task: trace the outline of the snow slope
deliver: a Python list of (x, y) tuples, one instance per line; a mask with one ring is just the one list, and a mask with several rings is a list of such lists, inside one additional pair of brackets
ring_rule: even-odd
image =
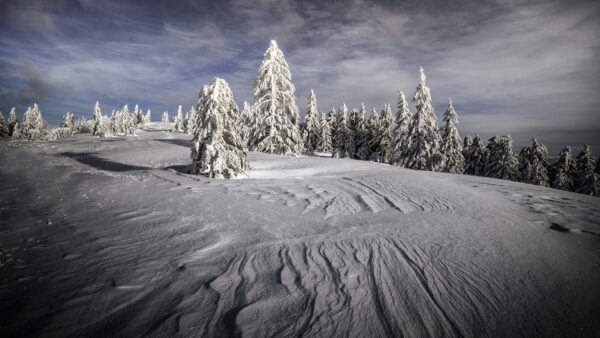
[(186, 174), (190, 161), (191, 136), (169, 132), (170, 123), (154, 123), (130, 137), (101, 139), (81, 134), (52, 143), (0, 142), (0, 336), (40, 336), (293, 336), (513, 336), (596, 335), (600, 326), (600, 199), (572, 193), (496, 179), (415, 171), (363, 161), (317, 157), (285, 157), (250, 152), (248, 179), (216, 180)]

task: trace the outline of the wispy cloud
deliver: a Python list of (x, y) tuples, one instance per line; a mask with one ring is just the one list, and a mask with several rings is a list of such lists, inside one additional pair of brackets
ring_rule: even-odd
[[(328, 2), (304, 1), (233, 0), (218, 2), (141, 2), (70, 0), (51, 2), (22, 0), (0, 4), (3, 20), (0, 39), (3, 91), (1, 109), (32, 98), (44, 104), (43, 109), (56, 118), (65, 111), (88, 112), (96, 98), (109, 108), (138, 102), (155, 110), (173, 110), (178, 104), (191, 105), (197, 100), (198, 90), (215, 76), (223, 77), (229, 82), (239, 103), (252, 99), (252, 84), (269, 40), (276, 39), (288, 59), (300, 107), (304, 106), (308, 90), (315, 88), (322, 111), (345, 102), (350, 106), (358, 106), (361, 102), (379, 109), (385, 104), (395, 104), (397, 90), (403, 90), (410, 99), (416, 86), (418, 66), (425, 67), (438, 115), (445, 109), (448, 96), (452, 96), (461, 119), (461, 133), (490, 135), (510, 133), (521, 143), (533, 135), (554, 147), (585, 142), (600, 144), (600, 119), (597, 114), (600, 67), (599, 6), (596, 2), (526, 1), (408, 1), (398, 2), (357, 0)], [(23, 64), (28, 64), (38, 73), (37, 77), (24, 71)], [(568, 134), (573, 130), (587, 130), (575, 135)]]

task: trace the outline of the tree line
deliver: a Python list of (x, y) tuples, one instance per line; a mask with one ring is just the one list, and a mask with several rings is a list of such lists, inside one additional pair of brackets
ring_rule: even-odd
[[(326, 114), (318, 110), (316, 94), (312, 89), (308, 96), (304, 119), (301, 120), (288, 65), (282, 52), (275, 41), (271, 41), (255, 79), (253, 105), (245, 102), (240, 113), (226, 80), (216, 78), (200, 91), (198, 104), (183, 115), (181, 105), (173, 121), (173, 130), (194, 135), (194, 145), (192, 149), (192, 173), (230, 179), (250, 168), (245, 158), (247, 150), (285, 155), (316, 154), (329, 154), (335, 158), (348, 158), (373, 161), (413, 169), (483, 176), (522, 182), (592, 195), (600, 196), (600, 160), (595, 160), (587, 144), (575, 158), (568, 146), (563, 149), (554, 163), (550, 164), (546, 147), (535, 139), (518, 153), (514, 153), (511, 136), (494, 136), (486, 143), (478, 136), (461, 138), (456, 127), (458, 116), (450, 98), (440, 128), (432, 104), (431, 94), (423, 68), (419, 69), (419, 79), (412, 102), (416, 110), (412, 113), (403, 92), (399, 91), (395, 116), (390, 105), (385, 105), (379, 114), (374, 107), (368, 115), (364, 104), (350, 110), (345, 104), (337, 109), (333, 108)], [(136, 105), (134, 111), (130, 112), (127, 105), (108, 116), (102, 115), (98, 101), (95, 103), (92, 121), (74, 120), (71, 113), (66, 114), (60, 127), (47, 132), (37, 104), (25, 113), (23, 123), (19, 125), (13, 107), (6, 128), (4, 118), (0, 113), (0, 135), (33, 140), (45, 137), (51, 141), (78, 132), (89, 132), (101, 137), (116, 135), (132, 135), (137, 127), (150, 122), (151, 113), (149, 108), (146, 114)], [(169, 112), (164, 112), (160, 121), (169, 122)]]

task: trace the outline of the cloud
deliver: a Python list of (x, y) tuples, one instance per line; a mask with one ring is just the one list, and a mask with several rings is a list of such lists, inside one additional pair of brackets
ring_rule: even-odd
[[(12, 102), (21, 105), (31, 105), (35, 102), (41, 102), (57, 98), (53, 87), (48, 83), (46, 81), (47, 76), (32, 65), (26, 63), (21, 65), (20, 70), (20, 74), (24, 81), (25, 82), (23, 87), (19, 87), (7, 85), (2, 85), (0, 88), (0, 95), (5, 102), (10, 100)], [(5, 75), (9, 68), (4, 62), (0, 68), (1, 74)]]
[[(306, 1), (232, 0), (217, 2), (178, 1), (174, 3), (110, 1), (64, 1), (48, 4), (42, 1), (6, 2), (0, 6), (5, 19), (0, 37), (1, 59), (10, 66), (1, 80), (5, 87), (22, 89), (31, 81), (34, 95), (47, 95), (49, 110), (61, 114), (66, 110), (88, 112), (97, 98), (104, 106), (116, 108), (126, 103), (139, 103), (156, 111), (173, 110), (179, 104), (190, 105), (195, 103), (200, 88), (217, 75), (228, 81), (239, 104), (244, 100), (252, 101), (252, 85), (269, 40), (276, 39), (286, 56), (296, 88), (297, 104), (303, 110), (309, 89), (315, 88), (321, 111), (345, 103), (354, 108), (362, 102), (379, 110), (385, 104), (395, 104), (397, 91), (402, 89), (410, 100), (416, 87), (419, 66), (424, 66), (438, 116), (446, 109), (447, 97), (452, 96), (461, 121), (459, 128), (462, 134), (511, 134), (520, 140), (539, 134), (546, 143), (579, 142), (584, 140), (599, 144), (600, 126), (597, 114), (600, 67), (597, 62), (600, 51), (598, 36), (600, 5), (595, 2), (529, 1), (365, 1)], [(40, 85), (36, 85), (36, 78), (13, 71), (14, 66), (27, 63), (43, 74)], [(565, 139), (565, 131), (588, 130), (578, 135)], [(40, 18), (36, 23), (19, 24), (27, 17)], [(1, 106), (9, 105), (3, 97)]]

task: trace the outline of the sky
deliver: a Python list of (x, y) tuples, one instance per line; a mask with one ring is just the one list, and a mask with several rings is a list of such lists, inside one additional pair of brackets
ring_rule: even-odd
[(6, 115), (15, 106), (19, 116), (36, 101), (49, 124), (58, 124), (64, 112), (90, 117), (94, 102), (99, 100), (104, 115), (127, 104), (152, 109), (153, 120), (158, 120), (163, 111), (176, 112), (179, 103), (187, 110), (197, 103), (199, 90), (217, 76), (230, 83), (237, 104), (252, 100), (254, 79), (270, 40), (276, 40), (289, 65), (300, 111), (304, 111), (310, 88), (315, 90), (320, 111), (325, 111), (345, 103), (350, 107), (358, 107), (361, 102), (380, 111), (384, 104), (391, 104), (395, 112), (398, 91), (402, 90), (410, 101), (415, 91), (420, 67), (424, 67), (439, 122), (451, 96), (460, 121), (458, 128), (462, 136), (479, 134), (485, 138), (509, 134), (514, 139), (516, 152), (534, 136), (547, 145), (551, 155), (556, 155), (564, 145), (571, 145), (576, 153), (584, 142), (590, 144), (595, 153), (600, 153), (600, 1), (514, 1), (510, 0), (454, 1), (441, 0), (387, 1), (295, 1), (255, 0), (188, 1), (0, 0), (0, 109)]

